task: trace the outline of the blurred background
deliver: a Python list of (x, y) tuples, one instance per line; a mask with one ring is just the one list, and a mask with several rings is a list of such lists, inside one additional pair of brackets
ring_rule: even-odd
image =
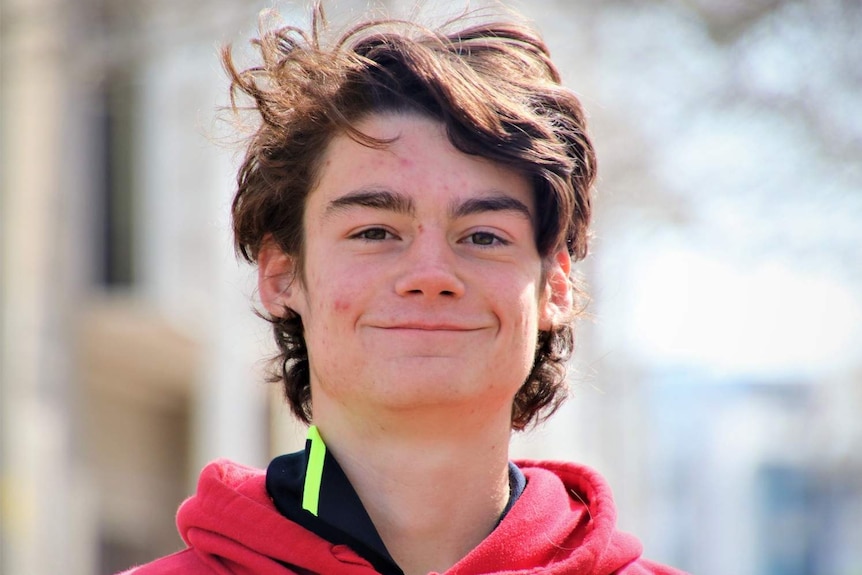
[[(648, 556), (700, 575), (862, 575), (862, 86), (862, 3), (855, 0), (534, 0), (511, 4), (542, 29), (567, 84), (580, 94), (589, 112), (601, 164), (593, 254), (580, 268), (592, 297), (572, 365), (572, 398), (549, 424), (515, 438), (515, 455), (580, 461), (601, 470), (616, 491), (621, 527), (642, 537)], [(0, 123), (2, 344), (0, 352), (0, 571), (7, 575), (106, 574), (181, 548), (172, 517), (205, 462), (218, 456), (264, 467), (272, 456), (298, 447), (304, 434), (261, 376), (270, 347), (267, 326), (254, 316), (254, 272), (232, 255), (228, 211), (239, 154), (231, 127), (217, 118), (228, 88), (216, 54), (220, 45), (233, 41), (244, 54), (266, 0), (1, 0)], [(326, 4), (335, 24), (349, 22), (364, 10), (364, 1), (340, 0)], [(278, 6), (285, 22), (306, 24), (307, 7), (300, 3)], [(411, 14), (414, 2), (378, 2), (397, 14)], [(428, 15), (463, 3), (418, 3)]]

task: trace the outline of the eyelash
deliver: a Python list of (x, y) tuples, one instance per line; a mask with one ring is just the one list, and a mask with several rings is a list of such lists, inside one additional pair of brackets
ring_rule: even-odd
[[(370, 228), (364, 229), (350, 236), (353, 239), (357, 239), (371, 242), (382, 241), (396, 237), (392, 232), (380, 227), (374, 227)], [(375, 235), (382, 232), (383, 237), (376, 237), (374, 238), (368, 236), (374, 232)]]
[[(481, 248), (489, 248), (497, 245), (508, 246), (511, 242), (491, 232), (483, 231), (476, 231), (466, 236), (461, 242), (466, 243), (470, 243)], [(356, 239), (369, 242), (379, 242), (398, 237), (384, 228), (378, 227), (373, 227), (362, 230), (352, 235), (350, 239)], [(479, 239), (490, 240), (490, 243), (481, 243)]]
[[(510, 244), (510, 242), (490, 232), (484, 231), (477, 231), (466, 236), (465, 240), (471, 240), (474, 245), (481, 247), (492, 247), (496, 245), (500, 245), (505, 246)], [(479, 243), (476, 241), (478, 237), (486, 238), (491, 240), (491, 243)]]

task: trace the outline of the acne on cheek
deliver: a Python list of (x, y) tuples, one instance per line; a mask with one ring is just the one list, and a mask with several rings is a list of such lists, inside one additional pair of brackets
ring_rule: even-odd
[(333, 304), (334, 311), (339, 312), (344, 312), (348, 310), (350, 306), (349, 301), (344, 299), (336, 299)]

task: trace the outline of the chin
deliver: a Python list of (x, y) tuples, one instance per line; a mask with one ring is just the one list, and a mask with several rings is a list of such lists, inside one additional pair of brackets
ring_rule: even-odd
[(436, 374), (423, 373), (421, 377), (401, 378), (398, 382), (377, 389), (382, 406), (395, 410), (411, 410), (444, 408), (456, 411), (467, 410), (472, 412), (489, 410), (492, 405), (498, 404), (507, 410), (511, 409), (512, 400), (520, 385), (516, 384), (505, 386), (498, 385), (499, 381), (488, 381), (487, 377), (472, 379), (453, 379), (451, 368), (447, 372)]

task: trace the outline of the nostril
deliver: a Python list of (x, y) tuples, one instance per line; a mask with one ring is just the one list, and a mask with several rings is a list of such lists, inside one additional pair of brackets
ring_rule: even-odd
[(430, 298), (439, 297), (456, 298), (462, 295), (464, 290), (463, 282), (459, 277), (451, 263), (445, 259), (445, 254), (435, 254), (433, 258), (429, 258), (426, 254), (416, 253), (413, 258), (404, 264), (404, 268), (400, 271), (394, 287), (399, 295), (422, 296)]

